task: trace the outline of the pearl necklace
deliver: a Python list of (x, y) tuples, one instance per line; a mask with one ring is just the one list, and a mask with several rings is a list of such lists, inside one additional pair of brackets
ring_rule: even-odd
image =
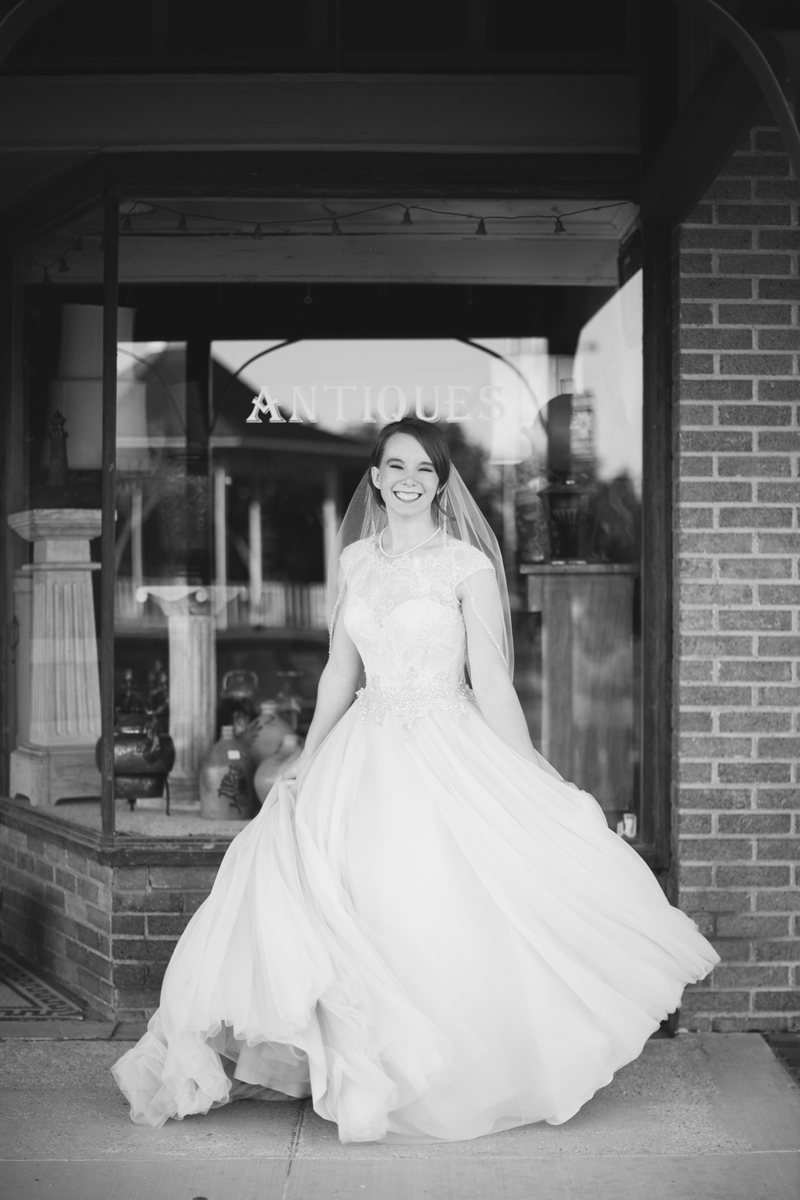
[(387, 529), (382, 530), (378, 540), (378, 545), (383, 554), (388, 558), (393, 559), (408, 554), (424, 545), (440, 532), (438, 527), (425, 539), (416, 545), (398, 553), (390, 553), (386, 551), (383, 545), (383, 536)]

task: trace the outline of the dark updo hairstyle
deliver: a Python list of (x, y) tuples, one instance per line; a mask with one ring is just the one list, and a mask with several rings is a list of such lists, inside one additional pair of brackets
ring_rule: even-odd
[[(394, 434), (406, 434), (414, 438), (426, 453), (432, 464), (438, 479), (437, 492), (431, 506), (431, 514), (434, 520), (438, 522), (442, 515), (442, 508), (439, 501), (449, 479), (451, 464), (449, 449), (444, 435), (437, 426), (416, 417), (407, 416), (386, 425), (379, 434), (373, 447), (371, 467), (380, 468), (388, 441)], [(379, 490), (372, 481), (372, 472), (370, 468), (369, 483), (375, 500), (381, 508), (385, 508), (384, 500)]]

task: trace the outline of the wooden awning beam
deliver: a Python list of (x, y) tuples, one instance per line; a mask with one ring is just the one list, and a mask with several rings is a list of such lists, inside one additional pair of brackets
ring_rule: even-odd
[(732, 47), (755, 79), (772, 112), (795, 170), (796, 177), (800, 178), (800, 136), (796, 119), (787, 101), (780, 83), (767, 57), (756, 39), (741, 23), (714, 0), (675, 0), (679, 4), (708, 24)]
[[(746, 39), (759, 43), (756, 47), (772, 76), (774, 88), (765, 87), (767, 79), (755, 76), (753, 60), (746, 62), (741, 53), (744, 43), (735, 50), (729, 42), (723, 42), (655, 158), (642, 183), (641, 204), (644, 217), (675, 223), (684, 218), (701, 198), (726, 161), (737, 147), (761, 104), (767, 99), (777, 104), (775, 92), (780, 86), (764, 54), (779, 42), (768, 29), (773, 5), (760, 0), (746, 0), (736, 18)], [(795, 158), (800, 152), (797, 126), (783, 100), (791, 128), (786, 127), (787, 149)], [(675, 0), (703, 20), (707, 0)], [(765, 23), (756, 28), (756, 20)]]

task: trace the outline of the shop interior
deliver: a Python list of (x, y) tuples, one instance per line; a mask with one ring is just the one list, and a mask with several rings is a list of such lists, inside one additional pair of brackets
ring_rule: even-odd
[[(157, 837), (189, 821), (244, 821), (253, 816), (281, 765), (302, 746), (328, 646), (326, 593), (335, 534), (381, 424), (410, 412), (441, 425), (462, 474), (500, 540), (514, 614), (517, 688), (534, 742), (562, 773), (597, 796), (612, 828), (635, 840), (641, 827), (639, 760), (642, 447), (641, 276), (636, 250), (636, 210), (628, 202), (506, 201), (482, 202), (178, 201), (148, 197), (119, 204), (114, 631), (102, 629), (101, 580), (103, 250), (101, 216), (94, 210), (51, 231), (25, 255), (23, 451), (15, 528), (16, 726), (11, 793), (78, 823), (99, 825), (100, 643), (114, 639), (116, 827), (147, 821)], [(230, 739), (241, 748), (244, 782), (211, 772)]]

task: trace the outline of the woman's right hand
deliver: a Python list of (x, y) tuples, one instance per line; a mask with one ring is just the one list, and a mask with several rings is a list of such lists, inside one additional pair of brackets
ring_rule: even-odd
[(286, 766), (280, 774), (276, 782), (293, 782), (297, 777), (304, 764), (304, 755), (302, 754)]

